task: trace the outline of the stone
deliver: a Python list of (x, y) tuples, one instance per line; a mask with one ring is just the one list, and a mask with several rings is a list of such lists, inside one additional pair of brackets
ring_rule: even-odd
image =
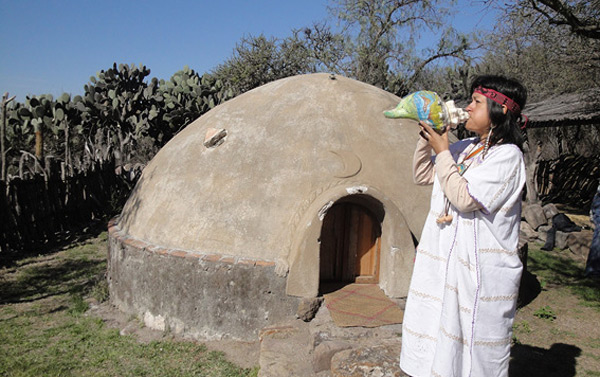
[(538, 239), (542, 241), (542, 242), (546, 242), (547, 238), (547, 234), (550, 229), (552, 229), (552, 226), (548, 224), (546, 225), (541, 225), (537, 230), (538, 235)]
[(259, 335), (260, 343), (259, 370), (258, 377), (276, 377), (287, 376), (308, 377), (314, 375), (311, 363), (306, 361), (311, 360), (310, 355), (312, 348), (309, 341), (310, 337), (308, 332), (307, 325), (301, 321), (295, 321), (286, 324), (267, 327), (262, 329)]
[[(191, 252), (179, 257), (174, 249), (165, 250), (166, 254), (161, 254), (156, 245), (149, 245), (130, 237), (131, 242), (122, 240), (116, 228), (112, 226), (109, 241), (109, 258), (108, 278), (111, 302), (127, 313), (138, 315), (140, 308), (149, 307), (138, 316), (147, 327), (161, 331), (184, 331), (184, 336), (196, 339), (209, 339), (232, 338), (240, 340), (255, 341), (260, 329), (273, 324), (294, 319), (299, 299), (285, 294), (286, 280), (274, 274), (274, 266), (252, 266), (248, 264), (224, 263), (220, 261), (223, 255), (214, 254), (214, 260), (196, 257), (188, 258)], [(137, 288), (144, 294), (134, 294)], [(143, 281), (143, 287), (139, 287), (138, 281)]]
[(552, 218), (557, 214), (559, 213), (559, 212), (555, 204), (551, 203), (544, 205), (542, 208), (544, 214), (548, 222), (550, 223)]
[(204, 146), (207, 148), (212, 148), (216, 147), (220, 145), (224, 142), (227, 135), (227, 130), (223, 129), (208, 128), (205, 135)]
[(398, 377), (407, 376), (401, 370), (399, 366), (400, 344), (394, 344), (392, 345), (384, 345), (368, 346), (342, 351), (334, 355), (331, 362), (331, 373), (332, 377)]
[(521, 221), (520, 230), (520, 236), (522, 236), (527, 242), (531, 242), (536, 240), (538, 238), (538, 234), (532, 227), (529, 223), (525, 221)]
[(560, 231), (556, 231), (554, 247), (559, 249), (562, 250), (566, 249), (568, 247), (567, 242), (567, 237), (568, 237), (570, 233)]
[(529, 225), (536, 231), (540, 226), (548, 223), (545, 215), (541, 205), (539, 204), (528, 204), (523, 207), (522, 212), (522, 216)]
[(338, 327), (332, 320), (328, 309), (324, 304), (318, 312), (314, 319), (310, 323), (310, 331), (312, 339), (312, 343), (316, 349), (320, 343), (336, 339), (339, 340), (356, 342), (359, 339), (400, 339), (402, 331), (402, 324), (396, 324), (377, 327), (373, 328), (359, 327)]
[(306, 322), (311, 321), (315, 316), (321, 305), (323, 301), (323, 297), (318, 297), (314, 298), (305, 298), (300, 300), (296, 314), (297, 318), (298, 318)]
[(570, 251), (580, 258), (585, 261), (589, 253), (590, 248), (593, 236), (593, 231), (589, 230), (584, 230), (579, 232), (572, 232), (568, 234), (567, 239), (567, 245)]
[(526, 237), (525, 237), (523, 233), (520, 233), (519, 236), (519, 241), (518, 248), (521, 249), (524, 245), (528, 244), (528, 241)]
[(327, 341), (323, 342), (316, 347), (313, 352), (313, 371), (316, 373), (326, 370), (330, 370), (331, 366), (331, 360), (333, 356), (339, 352), (352, 348), (351, 342), (347, 341), (334, 340), (332, 341)]
[[(383, 376), (395, 374), (386, 374), (390, 365), (397, 366), (399, 359), (399, 352), (401, 345), (401, 324), (390, 325), (374, 328), (352, 327), (341, 328), (335, 325), (326, 306), (322, 305), (312, 321), (306, 322), (296, 319), (265, 327), (259, 333), (260, 348), (259, 361), (260, 370), (258, 376), (332, 377), (333, 359), (340, 353), (355, 349), (379, 347), (365, 356), (366, 361), (375, 354), (379, 355), (365, 373), (360, 375)], [(383, 349), (390, 350), (386, 357), (382, 357), (385, 353)], [(361, 370), (366, 368), (362, 365)]]
[(131, 322), (127, 324), (126, 325), (123, 329), (120, 330), (120, 335), (123, 336), (134, 334), (139, 327), (139, 324), (136, 324), (135, 322)]
[(527, 271), (528, 248), (528, 243), (524, 243), (523, 245), (519, 245), (518, 251), (517, 252), (520, 259), (523, 264), (524, 270), (525, 271)]
[(153, 314), (148, 311), (144, 314), (144, 325), (152, 329), (161, 331), (165, 331), (167, 327), (166, 324), (165, 318), (163, 316), (159, 315), (154, 316)]

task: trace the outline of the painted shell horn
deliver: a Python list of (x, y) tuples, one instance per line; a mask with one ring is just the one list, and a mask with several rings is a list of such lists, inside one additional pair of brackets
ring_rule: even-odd
[(455, 107), (452, 100), (445, 104), (436, 92), (428, 91), (419, 91), (403, 97), (397, 106), (393, 110), (385, 111), (384, 114), (387, 118), (406, 118), (418, 121), (424, 121), (437, 131), (442, 132), (446, 126), (455, 127), (458, 122), (462, 122), (468, 119), (468, 114), (463, 110)]

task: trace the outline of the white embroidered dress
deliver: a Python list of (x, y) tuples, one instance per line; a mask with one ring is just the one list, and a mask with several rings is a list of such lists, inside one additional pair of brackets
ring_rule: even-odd
[[(419, 243), (404, 316), (400, 365), (405, 372), (414, 377), (431, 376), (453, 377), (460, 376), (486, 377), (507, 376), (513, 322), (522, 268), (522, 264), (517, 254), (521, 213), (521, 195), (525, 180), (525, 169), (521, 152), (516, 146), (510, 144), (491, 147), (483, 160), (480, 152), (464, 173), (468, 193), (481, 210), (460, 212), (454, 205), (450, 205), (451, 223), (439, 224), (435, 220), (444, 212), (445, 196), (437, 172), (434, 177), (431, 206)], [(461, 162), (475, 147), (473, 138), (454, 143), (450, 148), (453, 160)]]

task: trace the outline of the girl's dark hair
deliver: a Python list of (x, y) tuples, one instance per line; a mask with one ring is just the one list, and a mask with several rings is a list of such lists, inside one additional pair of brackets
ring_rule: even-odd
[[(520, 126), (522, 117), (520, 113), (514, 115), (509, 109), (505, 115), (501, 105), (488, 98), (487, 99), (488, 112), (492, 124), (494, 128), (490, 140), (490, 145), (503, 144), (514, 144), (523, 150), (523, 144), (524, 140)], [(505, 95), (514, 101), (523, 109), (526, 103), (527, 97), (527, 90), (521, 83), (516, 80), (501, 76), (489, 75), (482, 75), (475, 78), (471, 85), (471, 95), (476, 88), (480, 86), (484, 88), (492, 89)]]

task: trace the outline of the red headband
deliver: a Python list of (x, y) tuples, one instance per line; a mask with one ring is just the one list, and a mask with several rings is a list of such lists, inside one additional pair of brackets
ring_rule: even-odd
[[(501, 93), (492, 89), (486, 88), (480, 86), (476, 88), (475, 87), (474, 92), (481, 94), (499, 104), (507, 107), (507, 109), (517, 116), (521, 114), (521, 109), (518, 103)], [(520, 128), (524, 129), (529, 117), (522, 115), (525, 119), (525, 124)]]

